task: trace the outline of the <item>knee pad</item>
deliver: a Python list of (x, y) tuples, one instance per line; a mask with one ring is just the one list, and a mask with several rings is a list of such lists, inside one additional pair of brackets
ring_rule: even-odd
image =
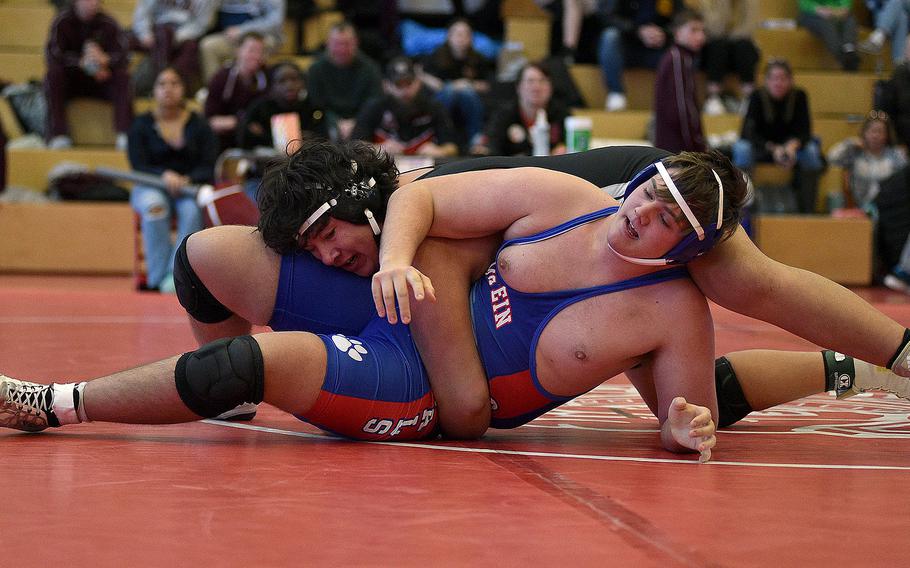
[(752, 412), (752, 408), (746, 400), (732, 365), (726, 357), (721, 357), (715, 360), (715, 378), (719, 412), (718, 427), (724, 427), (729, 426), (737, 422)]
[(176, 294), (180, 303), (191, 317), (203, 323), (211, 324), (223, 322), (234, 314), (216, 299), (209, 291), (195, 273), (189, 261), (186, 246), (188, 237), (182, 241), (175, 254), (173, 273)]
[(233, 338), (225, 338), (208, 344), (193, 352), (186, 353), (179, 358), (175, 370), (175, 382), (178, 393), (184, 403), (191, 411), (205, 418), (214, 417), (243, 403), (262, 403), (264, 388), (264, 366), (261, 351), (256, 341), (249, 335)]

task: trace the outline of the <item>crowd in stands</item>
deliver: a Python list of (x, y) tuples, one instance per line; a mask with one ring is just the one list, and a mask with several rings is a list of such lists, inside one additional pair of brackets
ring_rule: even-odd
[[(180, 188), (214, 180), (215, 156), (228, 148), (280, 152), (300, 136), (368, 140), (392, 154), (444, 159), (472, 155), (510, 155), (566, 152), (565, 122), (573, 105), (568, 67), (576, 61), (598, 64), (606, 93), (603, 110), (616, 113), (630, 108), (623, 72), (636, 66), (655, 70), (652, 143), (672, 152), (708, 149), (701, 115), (741, 114), (739, 139), (725, 148), (740, 168), (749, 173), (761, 162), (793, 171), (792, 212), (817, 212), (818, 180), (827, 162), (813, 128), (807, 93), (794, 85), (794, 71), (785, 60), (769, 59), (757, 80), (761, 55), (752, 36), (760, 25), (759, 0), (534, 0), (553, 16), (552, 57), (504, 70), (480, 41), (502, 40), (498, 1), (426, 2), (335, 2), (345, 18), (331, 27), (308, 69), (277, 54), (287, 16), (313, 10), (314, 2), (281, 0), (136, 0), (131, 29), (123, 30), (97, 0), (64, 2), (50, 29), (46, 45), (47, 147), (73, 147), (65, 115), (69, 99), (90, 96), (111, 100), (117, 148), (127, 150), (132, 168), (161, 177), (158, 186), (134, 188), (131, 201), (142, 220), (150, 288), (167, 287), (170, 254), (170, 217), (176, 215), (179, 234), (190, 232), (201, 223)], [(908, 166), (901, 147), (910, 141), (910, 47), (906, 47), (910, 2), (902, 0), (865, 1), (875, 31), (860, 43), (850, 0), (793, 0), (798, 24), (818, 36), (846, 72), (858, 69), (861, 53), (879, 53), (890, 39), (895, 70), (876, 98), (877, 109), (863, 124), (859, 138), (837, 145), (826, 159), (843, 168), (846, 205), (868, 209), (887, 178)], [(442, 33), (421, 54), (408, 56), (397, 26), (406, 15), (416, 15)], [(133, 119), (133, 92), (140, 92), (143, 73), (151, 86), (152, 110)], [(186, 109), (191, 100), (201, 103), (199, 114)], [(434, 14), (435, 4), (449, 5)]]

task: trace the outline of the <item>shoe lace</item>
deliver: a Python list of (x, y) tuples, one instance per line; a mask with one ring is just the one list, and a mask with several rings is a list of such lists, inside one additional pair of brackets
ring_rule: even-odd
[(6, 413), (11, 415), (12, 420), (9, 424), (18, 423), (24, 423), (39, 426), (48, 426), (47, 416), (52, 412), (53, 394), (51, 387), (46, 385), (32, 384), (7, 378), (6, 401), (5, 407)]

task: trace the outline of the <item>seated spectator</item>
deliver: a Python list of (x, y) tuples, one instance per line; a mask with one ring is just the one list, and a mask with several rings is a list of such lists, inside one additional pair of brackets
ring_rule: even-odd
[(175, 248), (171, 238), (171, 218), (176, 216), (178, 243), (189, 234), (202, 228), (202, 215), (197, 205), (194, 185), (212, 183), (216, 153), (214, 136), (203, 118), (186, 108), (184, 82), (174, 68), (166, 68), (157, 75), (153, 90), (154, 109), (136, 118), (129, 132), (128, 158), (133, 170), (158, 176), (166, 189), (138, 184), (134, 186), (130, 198), (131, 205), (140, 217), (143, 248), (147, 270), (147, 289), (174, 292), (172, 269)]
[(859, 44), (860, 51), (873, 54), (880, 53), (887, 39), (891, 38), (892, 58), (894, 63), (898, 65), (904, 57), (904, 49), (910, 29), (910, 4), (905, 0), (885, 0), (877, 11), (873, 12), (875, 28), (871, 34), (864, 41)]
[(558, 43), (551, 41), (551, 48), (556, 56), (564, 58), (569, 65), (574, 62), (579, 51), (579, 45), (585, 18), (596, 12), (598, 2), (603, 0), (535, 0), (535, 3), (550, 12), (553, 16), (553, 37)]
[(599, 40), (598, 59), (608, 91), (605, 106), (607, 111), (623, 111), (628, 105), (622, 74), (626, 67), (642, 67), (655, 69), (669, 42), (668, 27), (675, 13), (682, 8), (683, 2), (676, 0), (644, 0), (635, 2), (605, 2), (606, 8), (602, 8), (604, 27)]
[(883, 86), (882, 92), (884, 100), (878, 101), (882, 110), (887, 111), (891, 118), (896, 132), (897, 142), (904, 145), (910, 145), (910, 41), (905, 43), (904, 60), (894, 68), (891, 78)]
[(736, 105), (736, 111), (743, 109), (754, 88), (756, 70), (759, 59), (759, 52), (751, 37), (759, 23), (759, 0), (746, 0), (739, 2), (728, 0), (701, 0), (698, 6), (704, 19), (708, 40), (702, 51), (701, 64), (707, 76), (706, 86), (707, 94), (704, 109), (705, 115), (717, 115), (727, 112), (722, 98), (723, 92), (723, 81), (728, 74), (735, 74), (739, 81), (742, 102)]
[(542, 64), (534, 63), (522, 67), (516, 87), (516, 99), (492, 113), (486, 127), (484, 144), (473, 148), (472, 152), (476, 154), (509, 155), (530, 155), (534, 152), (531, 131), (540, 111), (544, 111), (546, 120), (549, 126), (549, 140), (550, 154), (562, 154), (566, 152), (565, 129), (565, 119), (568, 115), (568, 110), (561, 102), (553, 97), (553, 88), (548, 71)]
[(352, 138), (371, 142), (390, 154), (417, 155), (435, 157), (457, 156), (458, 148), (454, 141), (454, 130), (446, 109), (431, 97), (418, 78), (414, 63), (407, 57), (398, 57), (389, 62), (383, 86), (385, 94), (370, 100), (357, 116)]
[(828, 153), (829, 162), (844, 169), (844, 185), (845, 205), (849, 208), (858, 207), (869, 211), (880, 190), (880, 182), (890, 177), (907, 164), (907, 156), (904, 150), (894, 145), (889, 116), (883, 111), (871, 111), (863, 122), (859, 137), (846, 139), (833, 146)]
[(449, 25), (446, 41), (429, 56), (424, 63), (422, 80), (435, 94), (435, 98), (445, 106), (454, 120), (463, 125), (465, 142), (469, 146), (480, 142), (478, 138), (482, 133), (485, 109), (482, 95), (490, 91), (489, 79), (493, 71), (493, 63), (474, 49), (472, 45), (472, 30), (469, 22), (464, 19), (457, 19)]
[(254, 32), (250, 32), (244, 36), (238, 47), (234, 62), (230, 67), (222, 67), (212, 78), (208, 85), (204, 112), (211, 128), (217, 136), (219, 151), (236, 145), (237, 127), (247, 108), (252, 101), (266, 94), (268, 89), (267, 76), (264, 68), (265, 62), (265, 50), (263, 37)]
[[(252, 103), (245, 114), (238, 131), (238, 142), (240, 147), (245, 149), (268, 148), (282, 152), (292, 153), (300, 143), (295, 144), (292, 148), (286, 148), (288, 142), (316, 137), (326, 138), (328, 134), (324, 112), (313, 105), (308, 95), (303, 73), (297, 65), (291, 62), (280, 62), (271, 71), (269, 95), (258, 99)], [(283, 133), (273, 132), (273, 125), (277, 122), (294, 125)]]
[(310, 96), (317, 107), (324, 109), (328, 117), (330, 134), (333, 139), (344, 140), (351, 137), (357, 115), (366, 102), (382, 91), (382, 75), (376, 63), (358, 50), (358, 39), (356, 30), (350, 23), (342, 22), (332, 27), (328, 35), (325, 52), (312, 64), (308, 72)]
[(754, 91), (750, 98), (742, 126), (741, 137), (733, 146), (733, 163), (743, 171), (750, 172), (755, 162), (771, 162), (783, 168), (794, 169), (796, 188), (796, 203), (799, 213), (815, 213), (818, 179), (824, 166), (818, 142), (811, 137), (811, 118), (807, 94), (801, 89), (794, 87), (791, 67), (785, 60), (775, 59), (767, 64), (765, 72), (765, 85)]
[(47, 138), (51, 149), (72, 147), (66, 119), (66, 104), (69, 99), (82, 96), (96, 97), (111, 101), (113, 105), (113, 121), (117, 135), (116, 146), (121, 150), (126, 148), (126, 135), (132, 119), (132, 104), (128, 68), (128, 49), (122, 31), (112, 18), (100, 10), (100, 0), (74, 0), (71, 8), (64, 9), (54, 20), (49, 33), (46, 54), (47, 72), (45, 82), (48, 121)]
[(152, 60), (155, 74), (165, 67), (170, 66), (177, 70), (185, 80), (192, 93), (199, 86), (199, 63), (198, 42), (211, 23), (214, 7), (212, 0), (137, 0), (133, 16), (132, 29), (134, 40), (133, 48), (148, 53)]
[(842, 68), (847, 71), (857, 71), (859, 64), (859, 58), (856, 50), (857, 32), (857, 23), (851, 12), (852, 0), (798, 0), (799, 9), (798, 24), (807, 29), (823, 41), (828, 51), (838, 59)]
[(655, 146), (674, 153), (685, 151), (705, 151), (706, 147), (697, 97), (697, 70), (696, 59), (706, 39), (704, 23), (699, 13), (686, 9), (677, 13), (672, 23), (673, 44), (665, 53), (658, 66), (654, 89), (655, 135)]
[(219, 69), (232, 58), (242, 37), (249, 32), (255, 32), (262, 35), (267, 54), (273, 52), (282, 42), (283, 23), (285, 18), (286, 8), (286, 0), (220, 0), (216, 13), (213, 32), (202, 38), (199, 45), (203, 82), (208, 83)]

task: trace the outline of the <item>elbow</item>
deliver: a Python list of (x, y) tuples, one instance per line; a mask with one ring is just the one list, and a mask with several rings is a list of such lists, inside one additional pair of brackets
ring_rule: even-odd
[(484, 435), (489, 426), (491, 418), (491, 408), (488, 396), (482, 401), (459, 401), (457, 405), (440, 410), (440, 426), (443, 434), (447, 439), (468, 440), (478, 439)]

